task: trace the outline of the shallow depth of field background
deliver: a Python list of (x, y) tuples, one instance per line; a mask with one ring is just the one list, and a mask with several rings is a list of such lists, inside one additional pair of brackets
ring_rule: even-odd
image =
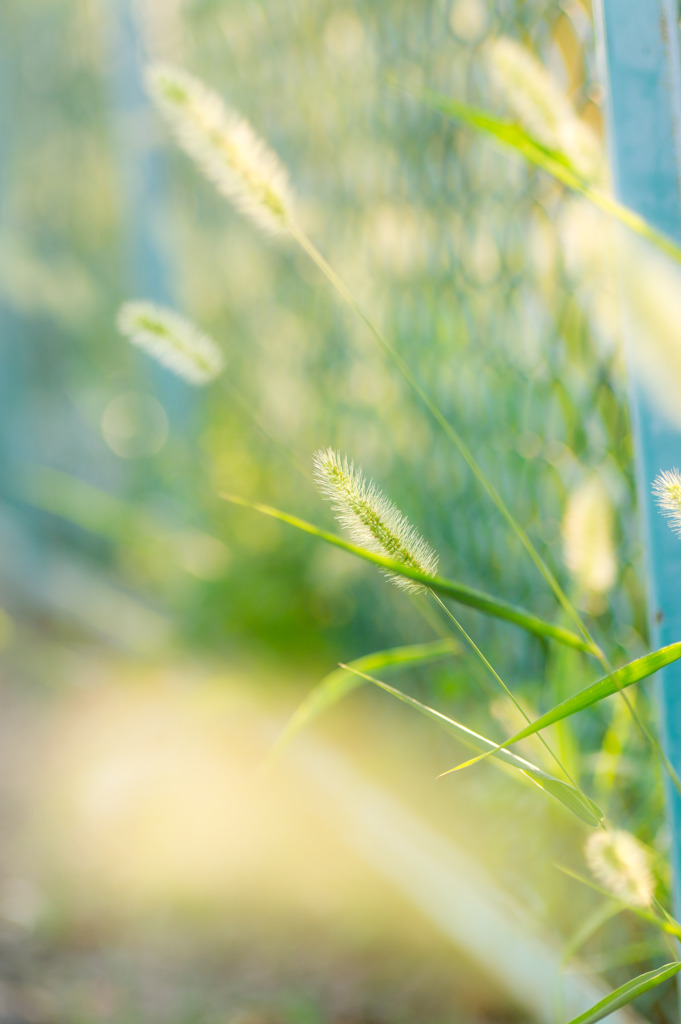
[[(433, 637), (409, 599), (362, 563), (219, 499), (223, 491), (265, 501), (329, 527), (333, 521), (307, 476), (313, 450), (331, 444), (361, 463), (438, 549), (445, 574), (554, 618), (558, 614), (547, 588), (499, 516), (362, 328), (293, 246), (269, 242), (230, 209), (177, 150), (143, 95), (140, 72), (150, 56), (180, 63), (216, 87), (270, 141), (290, 170), (304, 224), (456, 425), (553, 568), (620, 661), (645, 651), (645, 617), (626, 396), (614, 318), (590, 316), (588, 293), (566, 267), (563, 226), (571, 211), (561, 189), (467, 130), (421, 107), (399, 85), (425, 84), (467, 102), (503, 111), (481, 59), (485, 39), (504, 32), (536, 50), (596, 132), (601, 120), (589, 4), (500, 0), (295, 0), (4, 0), (0, 22), (0, 1021), (292, 1023), (525, 1020), (496, 979), (414, 906), (409, 885), (368, 855), (346, 810), (375, 786), (483, 867), (559, 945), (591, 908), (589, 894), (556, 870), (556, 861), (582, 870), (583, 832), (537, 791), (487, 764), (437, 782), (434, 777), (460, 759), (461, 750), (382, 694), (359, 691), (300, 738), (266, 781), (256, 771), (283, 722), (303, 695), (342, 659)], [(586, 715), (556, 739), (568, 761), (578, 757), (621, 820), (653, 844), (663, 822), (660, 783), (636, 734), (620, 722), (624, 748), (608, 742), (611, 705)], [(153, 298), (173, 305), (212, 334), (227, 353), (227, 376), (205, 391), (194, 391), (124, 343), (115, 330), (116, 309), (128, 298)], [(594, 678), (584, 659), (464, 611), (464, 624), (528, 708), (545, 708)], [(463, 650), (453, 658), (402, 676), (397, 684), (490, 736), (503, 737), (514, 724), (482, 667)], [(596, 478), (610, 495), (616, 571), (609, 591), (589, 592), (566, 570), (561, 529), (571, 496)], [(657, 950), (642, 928), (620, 919), (584, 951), (585, 964), (616, 982)]]

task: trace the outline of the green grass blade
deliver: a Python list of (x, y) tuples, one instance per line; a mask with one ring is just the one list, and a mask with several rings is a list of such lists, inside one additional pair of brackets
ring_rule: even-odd
[(570, 630), (542, 619), (522, 609), (460, 583), (438, 576), (430, 577), (409, 566), (389, 559), (360, 547), (334, 534), (321, 529), (311, 523), (272, 507), (222, 493), (222, 498), (235, 504), (243, 506), (284, 522), (378, 566), (421, 583), (433, 591), (457, 602), (477, 609), (485, 614), (511, 622), (533, 634), (597, 656), (601, 653), (596, 647)]
[(597, 827), (603, 819), (603, 813), (596, 804), (570, 784), (551, 775), (525, 759), (497, 747), (493, 741), (471, 730), (462, 724), (382, 681), (349, 665), (341, 667), (377, 686), (393, 697), (403, 702), (437, 724), (452, 736), (475, 749), (483, 749), (519, 771), (583, 822)]
[[(269, 767), (301, 730), (363, 683), (363, 679), (358, 675), (354, 675), (341, 668), (337, 668), (326, 676), (303, 700), (291, 716), (264, 763)], [(363, 672), (371, 672), (388, 669), (398, 670), (452, 656), (461, 649), (454, 640), (446, 639), (427, 643), (396, 647), (373, 653), (354, 660), (350, 663), (353, 669)]]
[(624, 901), (621, 897), (599, 885), (595, 882), (570, 868), (556, 863), (555, 867), (569, 877), (604, 897), (617, 906), (621, 910), (628, 910), (641, 919), (651, 924), (665, 934), (681, 939), (681, 925), (665, 911), (665, 918), (643, 907)]
[(508, 743), (512, 743), (525, 738), (554, 723), (572, 715), (631, 685), (649, 677), (662, 668), (677, 660), (681, 655), (681, 643), (674, 643), (638, 659), (607, 675), (561, 703), (543, 715), (533, 723), (516, 734)]
[(677, 262), (681, 263), (681, 248), (669, 238), (649, 225), (643, 218), (582, 178), (564, 154), (546, 147), (535, 139), (518, 124), (497, 118), (484, 111), (460, 103), (444, 95), (428, 90), (419, 90), (416, 94), (424, 103), (453, 119), (465, 122), (521, 155), (526, 161), (548, 173), (571, 190), (580, 194), (594, 205), (616, 219), (639, 236), (644, 238)]
[(625, 909), (621, 906), (608, 902), (597, 907), (595, 911), (584, 919), (564, 948), (562, 953), (561, 962), (564, 967), (572, 960), (588, 940), (609, 921)]
[[(681, 641), (667, 646), (636, 660), (609, 674), (559, 704), (541, 716), (537, 720), (521, 730), (500, 746), (504, 748), (530, 736), (551, 725), (596, 704), (605, 698), (649, 677), (662, 668), (677, 660), (681, 655)], [(455, 771), (469, 766), (483, 758), (477, 757), (451, 770)]]
[(141, 530), (146, 526), (143, 516), (134, 508), (107, 492), (73, 476), (49, 467), (37, 466), (30, 469), (22, 481), (20, 494), (23, 499), (41, 509), (75, 524), (88, 531), (117, 540), (132, 530)]
[(681, 962), (673, 962), (655, 970), (640, 975), (616, 989), (589, 1010), (572, 1020), (569, 1024), (594, 1024), (610, 1014), (632, 1002), (636, 998), (675, 975), (681, 968)]
[(590, 966), (599, 973), (625, 967), (631, 967), (638, 963), (648, 963), (653, 960), (659, 959), (670, 952), (663, 938), (658, 937), (645, 941), (626, 943), (620, 946), (612, 946), (598, 954), (590, 956)]

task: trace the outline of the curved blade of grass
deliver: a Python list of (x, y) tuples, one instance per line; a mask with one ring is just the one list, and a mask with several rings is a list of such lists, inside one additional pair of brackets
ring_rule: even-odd
[(662, 957), (669, 952), (667, 945), (660, 937), (646, 941), (627, 943), (621, 946), (611, 947), (590, 958), (590, 964), (592, 968), (600, 973), (624, 967), (631, 967), (637, 963), (646, 963)]
[(597, 647), (566, 628), (546, 621), (522, 609), (460, 583), (438, 576), (428, 576), (409, 566), (389, 559), (351, 543), (304, 520), (267, 505), (222, 493), (220, 497), (232, 503), (243, 506), (284, 522), (378, 566), (421, 583), (433, 591), (460, 603), (477, 609), (485, 614), (514, 623), (534, 635), (559, 642), (567, 646), (598, 656), (602, 653)]
[[(667, 646), (636, 660), (609, 674), (557, 705), (502, 744), (500, 748), (505, 748), (540, 731), (557, 722), (589, 707), (637, 682), (649, 677), (662, 668), (681, 658), (681, 641)], [(483, 755), (449, 770), (456, 771), (469, 766), (488, 755)]]
[(584, 919), (564, 948), (561, 961), (564, 967), (572, 960), (587, 941), (609, 921), (623, 911), (624, 907), (608, 902), (597, 907), (595, 911)]
[(593, 1024), (630, 1003), (641, 995), (662, 983), (676, 974), (681, 970), (681, 962), (673, 962), (655, 970), (640, 975), (616, 989), (589, 1010), (572, 1020), (569, 1024)]
[(461, 121), (492, 137), (503, 146), (520, 154), (526, 161), (548, 173), (571, 190), (580, 194), (598, 208), (615, 218), (629, 229), (650, 242), (675, 261), (681, 263), (681, 248), (665, 235), (655, 229), (640, 216), (582, 178), (566, 156), (559, 151), (547, 148), (516, 123), (497, 118), (485, 111), (462, 104), (444, 95), (428, 90), (419, 90), (414, 94), (426, 104), (453, 119)]
[(662, 668), (681, 658), (681, 641), (659, 649), (633, 661), (612, 672), (561, 703), (543, 715), (539, 719), (516, 734), (509, 743), (524, 738), (562, 719), (570, 716), (631, 685), (650, 677)]
[(592, 826), (598, 826), (603, 818), (603, 812), (595, 803), (570, 784), (551, 775), (525, 759), (497, 747), (493, 741), (471, 730), (462, 724), (382, 681), (349, 665), (340, 665), (344, 670), (372, 683), (433, 721), (455, 738), (476, 749), (485, 749), (507, 764), (519, 770), (529, 779), (582, 821)]
[(571, 878), (603, 896), (613, 903), (621, 910), (628, 910), (641, 919), (653, 925), (665, 934), (681, 938), (681, 925), (669, 915), (663, 917), (656, 914), (652, 911), (625, 901), (611, 891), (604, 888), (593, 881), (568, 867), (556, 863), (555, 867)]
[[(354, 675), (342, 668), (337, 668), (319, 682), (302, 701), (289, 719), (265, 761), (265, 767), (270, 767), (303, 728), (362, 684), (364, 680), (358, 675)], [(452, 656), (461, 649), (454, 640), (446, 639), (432, 642), (391, 648), (358, 658), (349, 663), (353, 669), (364, 672), (371, 672), (385, 669), (398, 670)]]

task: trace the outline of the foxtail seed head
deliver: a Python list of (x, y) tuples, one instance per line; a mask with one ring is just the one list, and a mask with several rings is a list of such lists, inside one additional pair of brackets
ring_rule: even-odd
[(599, 176), (602, 163), (602, 151), (598, 138), (578, 116), (568, 99), (536, 56), (512, 38), (501, 36), (486, 43), (487, 61), (492, 77), (503, 92), (509, 107), (526, 130), (547, 146), (565, 153), (579, 172), (591, 180)]
[(681, 473), (675, 468), (661, 472), (654, 481), (652, 490), (659, 507), (668, 520), (671, 528), (676, 533), (681, 536)]
[(565, 563), (582, 587), (590, 594), (604, 594), (614, 585), (617, 574), (617, 565), (613, 529), (613, 508), (607, 489), (599, 477), (593, 476), (570, 493), (562, 526)]
[[(438, 556), (410, 523), (402, 512), (372, 482), (365, 479), (361, 470), (338, 453), (329, 448), (317, 452), (314, 457), (315, 479), (323, 495), (330, 501), (340, 523), (354, 542), (360, 546), (417, 570), (428, 576), (437, 574)], [(423, 587), (414, 581), (386, 570), (386, 574), (398, 585), (409, 591), (418, 591)]]
[(291, 199), (287, 173), (276, 155), (256, 134), (248, 122), (226, 106), (220, 96), (187, 72), (165, 64), (154, 64), (147, 70), (147, 87), (151, 97), (168, 122), (179, 144), (197, 164), (209, 180), (242, 212), (266, 230), (274, 234), (286, 231), (291, 223)]
[(192, 384), (203, 385), (218, 376), (224, 368), (224, 357), (215, 342), (191, 323), (170, 310), (145, 301), (134, 301), (123, 304), (118, 312), (117, 325), (121, 333), (165, 366)]
[(642, 907), (650, 905), (654, 892), (654, 884), (647, 851), (634, 836), (624, 830), (616, 830), (611, 832), (600, 831), (594, 832), (590, 835), (585, 847), (585, 855), (590, 868), (595, 877), (601, 884), (627, 903)]

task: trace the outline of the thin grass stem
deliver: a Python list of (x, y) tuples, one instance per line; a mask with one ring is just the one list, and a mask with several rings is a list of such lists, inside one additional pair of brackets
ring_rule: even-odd
[(235, 384), (230, 383), (227, 378), (222, 378), (221, 383), (223, 390), (229, 397), (229, 402), (237, 405), (243, 414), (269, 443), (283, 454), (301, 474), (307, 481), (312, 482), (312, 474), (307, 466), (290, 445), (275, 437), (259, 417), (254, 409)]
[[(434, 600), (455, 625), (457, 629), (498, 683), (516, 708), (526, 721), (530, 724), (531, 720), (520, 703), (478, 646), (462, 625), (438, 595), (431, 591)], [(586, 795), (548, 743), (541, 734), (539, 737), (544, 748), (577, 791), (586, 799)]]

